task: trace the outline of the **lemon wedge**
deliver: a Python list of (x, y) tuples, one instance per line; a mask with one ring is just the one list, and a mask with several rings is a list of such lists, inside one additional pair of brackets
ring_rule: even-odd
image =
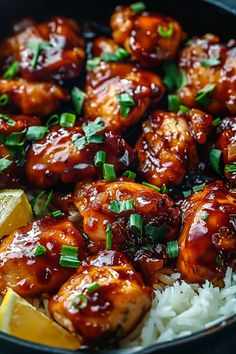
[(6, 190), (0, 190), (0, 238), (4, 236), (9, 234), (14, 231), (19, 227), (26, 226), (33, 216), (32, 213), (31, 207), (25, 194), (23, 190), (18, 189), (14, 190)]
[(74, 350), (80, 347), (79, 339), (74, 336), (35, 308), (17, 294), (11, 289), (9, 288), (0, 307), (0, 331), (1, 331), (19, 338), (33, 342), (55, 347)]

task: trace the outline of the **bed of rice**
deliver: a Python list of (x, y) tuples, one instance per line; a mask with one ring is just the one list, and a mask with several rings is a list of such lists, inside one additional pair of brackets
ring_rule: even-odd
[[(236, 314), (236, 273), (233, 273), (231, 268), (228, 268), (224, 280), (225, 285), (222, 289), (213, 286), (210, 282), (206, 281), (204, 285), (194, 284), (189, 284), (184, 281), (177, 280), (181, 276), (177, 273), (172, 274), (173, 285), (167, 286), (164, 289), (155, 291), (151, 309), (145, 317), (137, 330), (133, 333), (121, 343), (121, 347), (141, 347), (156, 343), (163, 342), (189, 335), (200, 330), (209, 328), (220, 323), (224, 324), (224, 321)], [(31, 304), (46, 315), (50, 317), (47, 309), (49, 300), (48, 296), (44, 295), (41, 298), (27, 299)], [(0, 297), (0, 304), (2, 299)]]
[(189, 335), (202, 329), (207, 328), (222, 322), (236, 313), (236, 274), (232, 273), (232, 269), (228, 268), (224, 279), (225, 287), (222, 289), (215, 287), (207, 281), (201, 286), (197, 284), (188, 284), (183, 281), (176, 280), (172, 286), (166, 287), (163, 291), (159, 290), (155, 291), (155, 295), (151, 309), (144, 319), (140, 335), (136, 339), (122, 345), (125, 347), (144, 346), (158, 342), (162, 342)]

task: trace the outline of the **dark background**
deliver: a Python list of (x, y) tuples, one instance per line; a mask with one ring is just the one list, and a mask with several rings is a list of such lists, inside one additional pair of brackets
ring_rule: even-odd
[[(210, 32), (218, 34), (225, 41), (231, 38), (236, 38), (236, 0), (205, 0), (144, 0), (150, 10), (173, 16), (180, 21), (189, 35), (194, 35)], [(92, 19), (101, 23), (107, 24), (111, 13), (115, 5), (132, 3), (139, 0), (128, 1), (124, 0), (24, 0), (0, 0), (0, 38), (10, 33), (12, 23), (25, 17), (32, 17), (38, 20), (48, 19), (51, 15), (61, 14), (72, 17), (81, 22)], [(196, 334), (190, 337), (171, 342), (167, 345), (156, 345), (141, 350), (133, 349), (112, 351), (113, 354), (148, 354), (152, 353), (167, 354), (236, 354), (236, 319), (229, 326), (222, 329), (206, 335), (201, 334)], [(0, 354), (68, 354), (73, 352), (42, 347), (21, 341), (0, 333)], [(95, 354), (94, 350), (86, 353)], [(107, 350), (104, 354), (111, 353)]]

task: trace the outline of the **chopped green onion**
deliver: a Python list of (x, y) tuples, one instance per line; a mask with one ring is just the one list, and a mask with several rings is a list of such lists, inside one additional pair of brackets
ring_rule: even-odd
[(65, 112), (66, 113), (62, 113), (60, 117), (60, 124), (62, 127), (69, 128), (74, 126), (76, 121), (76, 115), (71, 113)]
[(164, 224), (160, 226), (146, 226), (145, 229), (145, 235), (146, 235), (152, 238), (153, 242), (155, 243), (159, 241), (164, 241), (166, 237), (168, 232), (168, 228), (166, 224)]
[(88, 143), (86, 137), (84, 136), (80, 136), (80, 138), (78, 138), (78, 134), (74, 134), (72, 137), (72, 142), (74, 143), (78, 150), (80, 150), (84, 148), (87, 144)]
[(208, 68), (209, 67), (213, 67), (219, 65), (221, 62), (219, 57), (213, 56), (213, 57), (206, 59), (202, 60), (201, 62), (201, 66)]
[(0, 173), (6, 170), (13, 162), (14, 161), (12, 161), (7, 158), (9, 156), (4, 156), (6, 157), (0, 158)]
[(180, 105), (181, 101), (179, 97), (178, 96), (173, 94), (169, 94), (168, 97), (168, 110), (171, 112), (178, 112), (179, 110)]
[(220, 163), (221, 159), (222, 151), (218, 149), (212, 149), (210, 152), (209, 158), (210, 164), (213, 169), (216, 173), (221, 174)]
[(94, 120), (95, 121), (88, 123), (90, 124), (83, 124), (82, 127), (84, 132), (86, 136), (86, 137), (90, 137), (103, 130), (104, 130), (105, 126), (104, 127), (103, 121), (101, 117), (99, 117)]
[(56, 218), (60, 218), (62, 216), (62, 212), (59, 210), (54, 210), (56, 211), (51, 212), (52, 217)]
[(84, 294), (80, 294), (75, 296), (71, 303), (71, 307), (73, 307), (77, 309), (80, 308), (78, 309), (83, 309), (87, 307), (88, 303), (88, 297)]
[(169, 259), (172, 259), (177, 257), (179, 252), (178, 242), (175, 240), (173, 241), (171, 241), (167, 243), (167, 254)]
[(202, 190), (203, 190), (206, 184), (205, 183), (201, 183), (203, 184), (197, 185), (192, 187), (192, 190), (195, 192)]
[(190, 190), (182, 191), (182, 193), (185, 198), (191, 195), (192, 193), (191, 188)]
[(53, 190), (48, 193), (45, 191), (41, 191), (38, 195), (31, 200), (30, 201), (31, 206), (34, 214), (36, 217), (41, 217), (47, 214), (47, 209), (52, 199), (53, 194)]
[(133, 233), (139, 236), (141, 236), (143, 231), (143, 218), (138, 214), (131, 214), (129, 218), (129, 225)]
[(78, 115), (81, 115), (82, 110), (85, 98), (86, 98), (86, 94), (81, 90), (77, 87), (74, 87), (71, 92), (71, 96), (73, 104)]
[(152, 184), (146, 182), (142, 182), (143, 185), (150, 188), (154, 189), (156, 191), (160, 192), (161, 188), (158, 187)]
[(32, 62), (31, 64), (33, 69), (36, 68), (40, 54), (44, 51), (50, 47), (52, 47), (50, 43), (47, 41), (43, 41), (36, 39), (32, 39), (28, 42), (28, 46), (31, 51), (33, 55)]
[(131, 198), (130, 200), (121, 200), (123, 201), (111, 200), (110, 203), (109, 210), (117, 214), (121, 213), (121, 212), (130, 210), (134, 210), (134, 202)]
[(7, 115), (3, 114), (0, 113), (0, 119), (5, 120), (7, 124), (7, 125), (11, 126), (15, 126), (16, 124), (16, 122)]
[(118, 102), (120, 106), (120, 110), (121, 116), (125, 118), (129, 115), (131, 108), (135, 106), (135, 102), (132, 96), (128, 93), (123, 93), (117, 96)]
[(204, 222), (205, 221), (208, 219), (209, 215), (210, 214), (206, 213), (205, 214), (201, 216), (201, 218)]
[(43, 246), (39, 244), (38, 244), (34, 250), (34, 255), (37, 256), (42, 256), (46, 254), (46, 248)]
[(7, 136), (5, 140), (4, 145), (8, 147), (18, 147), (23, 145), (24, 143), (24, 141), (22, 141), (22, 137), (24, 136), (25, 132), (25, 130), (24, 130), (20, 132), (14, 132)]
[(171, 91), (175, 88), (179, 89), (186, 85), (186, 78), (184, 72), (177, 69), (175, 63), (171, 62), (165, 62), (163, 65), (163, 67), (165, 75), (163, 81), (167, 88)]
[(137, 175), (135, 172), (128, 170), (126, 170), (122, 175), (123, 177), (127, 177), (127, 178), (135, 180)]
[(2, 94), (0, 97), (0, 106), (4, 106), (8, 104), (10, 99), (9, 100), (9, 96), (6, 94)]
[(188, 112), (189, 110), (189, 108), (187, 106), (181, 105), (179, 107), (179, 112), (183, 113), (184, 114)]
[(87, 143), (91, 143), (102, 144), (104, 141), (104, 135), (93, 135), (95, 136), (91, 136), (87, 137)]
[(46, 127), (51, 128), (51, 127), (59, 124), (59, 116), (56, 114), (55, 114), (51, 116), (48, 120), (46, 124)]
[(163, 194), (168, 194), (169, 192), (169, 191), (168, 187), (164, 184), (165, 185), (162, 185), (161, 189), (160, 187), (160, 192)]
[(61, 254), (59, 262), (59, 264), (63, 267), (78, 268), (81, 263), (78, 258), (78, 254), (77, 256), (78, 251), (78, 247), (63, 245), (61, 250)]
[(146, 5), (142, 2), (138, 2), (134, 3), (130, 5), (130, 9), (135, 13), (138, 13), (144, 11), (146, 9)]
[(215, 126), (219, 126), (221, 123), (221, 118), (217, 117), (219, 118), (216, 118), (212, 121), (212, 125)]
[(236, 172), (236, 163), (232, 163), (234, 164), (230, 164), (226, 165), (224, 171), (227, 173), (232, 173)]
[(28, 127), (26, 134), (26, 140), (31, 141), (36, 141), (40, 140), (45, 136), (48, 131), (48, 127), (42, 126), (30, 126), (32, 127)]
[(113, 236), (112, 232), (112, 228), (111, 224), (107, 224), (106, 229), (106, 249), (112, 249), (112, 240)]
[(100, 288), (100, 284), (96, 282), (95, 282), (91, 284), (86, 286), (87, 291), (91, 293), (95, 292), (96, 290)]
[(94, 163), (96, 167), (102, 167), (106, 160), (106, 152), (104, 151), (98, 151), (95, 156), (94, 159)]
[(104, 163), (103, 166), (103, 178), (107, 181), (112, 181), (116, 180), (116, 175), (115, 168), (113, 164)]
[(99, 57), (95, 57), (91, 59), (88, 59), (87, 61), (86, 68), (89, 70), (94, 70), (99, 64), (101, 60), (101, 58)]
[(13, 61), (7, 69), (3, 75), (3, 78), (7, 80), (9, 80), (13, 78), (19, 71), (20, 66), (18, 61)]
[(169, 23), (168, 28), (166, 28), (160, 25), (158, 26), (157, 31), (161, 37), (166, 38), (170, 38), (173, 34), (174, 30), (174, 26), (173, 23)]
[(213, 95), (215, 90), (215, 84), (210, 84), (208, 85), (207, 85), (202, 89), (198, 91), (195, 97), (196, 103), (197, 101), (200, 105), (207, 106), (211, 104)]
[(126, 50), (122, 48), (118, 48), (114, 53), (110, 53), (106, 52), (101, 55), (101, 59), (105, 61), (106, 62), (115, 62), (122, 61), (128, 58), (129, 56), (129, 52)]

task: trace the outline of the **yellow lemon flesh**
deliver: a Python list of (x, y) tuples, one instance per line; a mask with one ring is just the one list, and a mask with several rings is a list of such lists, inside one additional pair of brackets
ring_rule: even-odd
[(23, 190), (18, 189), (14, 190), (6, 190), (0, 190), (0, 238), (6, 235), (8, 235), (19, 227), (26, 226), (32, 218), (32, 212), (31, 207), (25, 194)]
[(18, 295), (11, 289), (8, 290), (0, 307), (0, 331), (1, 331), (19, 338), (33, 342), (55, 347), (75, 350), (80, 347), (79, 339), (75, 337), (49, 318), (39, 311)]

